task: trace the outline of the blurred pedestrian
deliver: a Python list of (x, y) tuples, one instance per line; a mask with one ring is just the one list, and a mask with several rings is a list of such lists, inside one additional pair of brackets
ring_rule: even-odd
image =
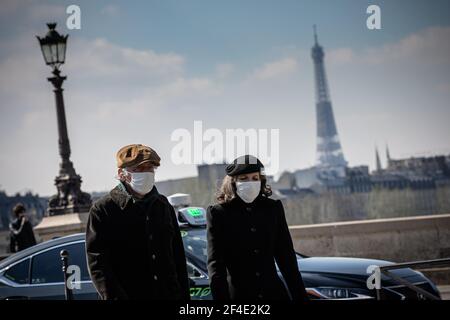
[(28, 218), (26, 214), (26, 207), (21, 203), (19, 203), (14, 206), (13, 211), (15, 218), (9, 225), (10, 233), (10, 252), (13, 253), (23, 250), (36, 244), (35, 238), (32, 225)]

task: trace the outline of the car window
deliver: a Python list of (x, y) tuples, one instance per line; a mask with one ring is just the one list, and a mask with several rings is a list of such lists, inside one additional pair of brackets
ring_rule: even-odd
[(27, 259), (13, 266), (5, 272), (4, 277), (18, 284), (28, 284), (29, 282), (29, 273), (30, 259)]
[(197, 230), (182, 230), (181, 233), (185, 250), (185, 251), (189, 252), (202, 261), (207, 262), (207, 250), (206, 229), (199, 229)]
[(87, 269), (84, 243), (77, 243), (75, 244), (71, 244), (55, 248), (37, 255), (33, 257), (31, 276), (31, 284), (38, 284), (64, 282), (64, 277), (62, 271), (62, 263), (60, 255), (61, 250), (67, 250), (69, 254), (68, 265), (75, 265), (79, 267), (81, 272), (81, 281), (90, 280), (90, 278)]
[(204, 278), (204, 276), (195, 266), (190, 263), (187, 263), (187, 269), (188, 277), (192, 279), (199, 278)]

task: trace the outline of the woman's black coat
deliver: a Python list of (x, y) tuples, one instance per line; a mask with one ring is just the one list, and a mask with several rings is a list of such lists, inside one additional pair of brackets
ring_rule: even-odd
[(289, 299), (288, 293), (277, 273), (275, 264), (275, 260), (288, 286), (292, 299), (297, 300), (307, 300), (307, 296), (298, 266), (292, 241), (286, 221), (283, 206), (280, 200), (274, 200), (260, 195), (253, 203), (247, 204), (237, 196), (229, 202), (208, 207), (207, 214), (208, 270), (212, 295), (215, 300), (258, 299), (268, 300)]

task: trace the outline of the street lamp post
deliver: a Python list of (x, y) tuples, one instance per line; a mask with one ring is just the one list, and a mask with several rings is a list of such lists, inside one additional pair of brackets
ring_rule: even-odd
[(65, 61), (66, 46), (68, 35), (64, 36), (60, 35), (55, 29), (57, 23), (47, 23), (49, 30), (45, 37), (41, 38), (37, 36), (39, 41), (44, 59), (47, 65), (51, 66), (53, 76), (47, 79), (54, 87), (58, 127), (59, 145), (59, 152), (61, 159), (59, 174), (55, 179), (55, 185), (57, 188), (57, 194), (51, 197), (49, 201), (47, 212), (49, 216), (71, 213), (84, 212), (88, 211), (91, 205), (91, 198), (89, 194), (81, 191), (81, 176), (76, 174), (73, 164), (70, 160), (70, 146), (67, 129), (62, 85), (67, 76), (61, 76), (59, 68)]

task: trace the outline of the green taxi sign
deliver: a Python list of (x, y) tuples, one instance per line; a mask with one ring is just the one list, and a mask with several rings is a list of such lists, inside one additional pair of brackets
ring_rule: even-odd
[(188, 223), (189, 225), (196, 226), (202, 226), (206, 225), (206, 211), (204, 208), (200, 207), (185, 207), (187, 208), (182, 208), (178, 210), (178, 212), (182, 217), (181, 221), (183, 222), (181, 223)]
[(203, 212), (198, 208), (187, 208), (187, 210), (188, 214), (189, 214), (194, 217), (198, 216), (202, 216), (203, 214)]

